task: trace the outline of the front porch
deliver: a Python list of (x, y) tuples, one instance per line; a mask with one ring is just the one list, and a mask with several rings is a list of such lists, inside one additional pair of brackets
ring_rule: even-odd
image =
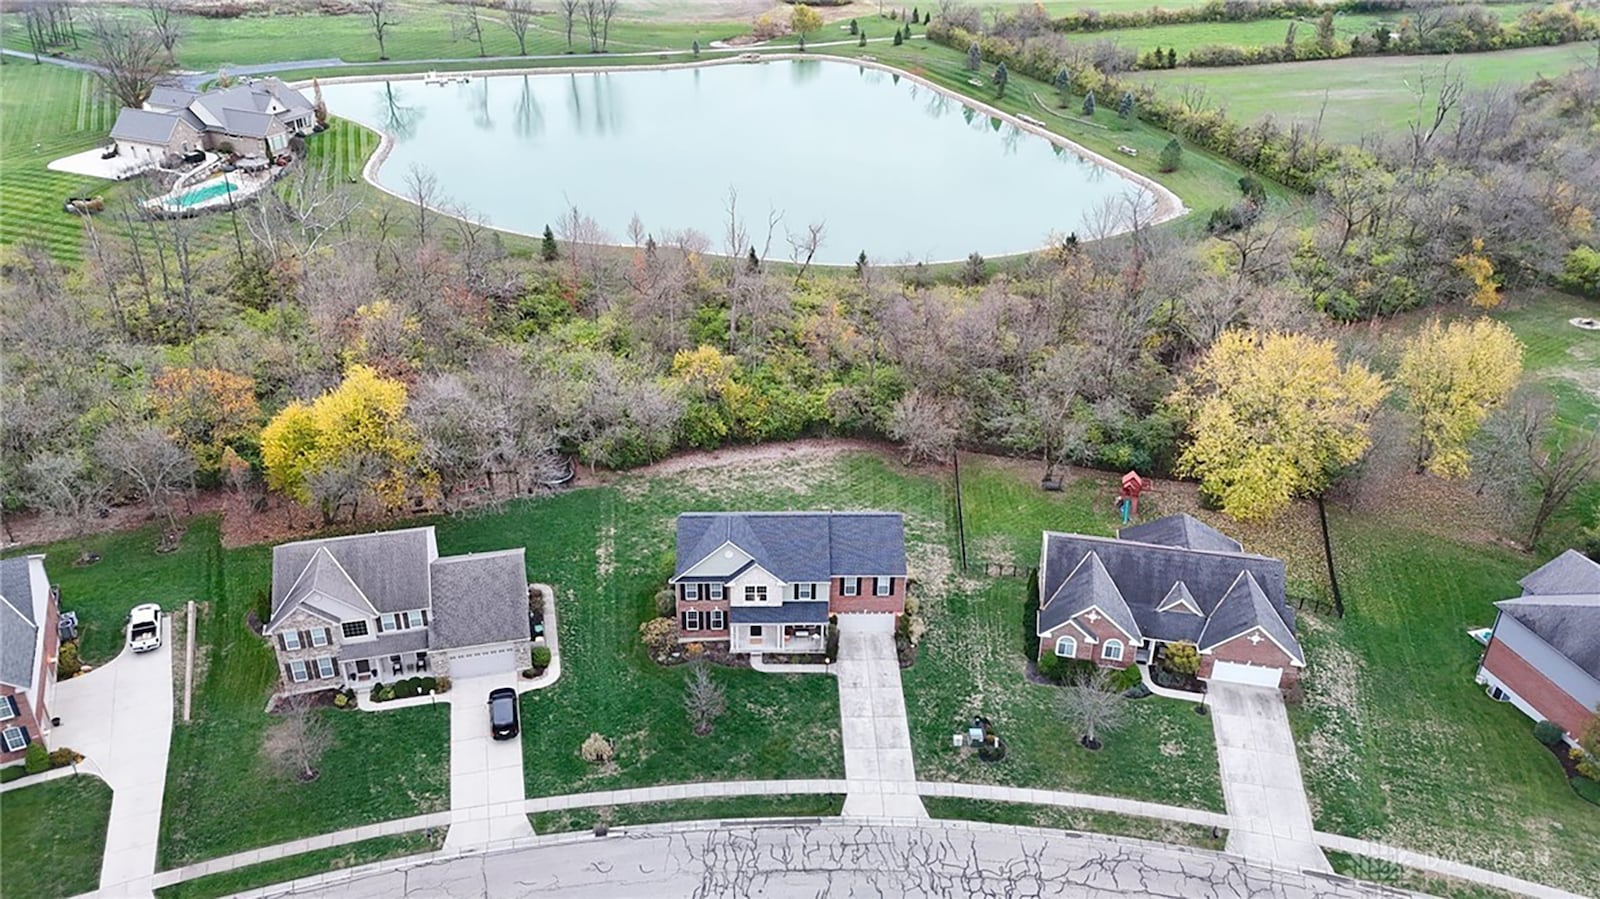
[(735, 653), (761, 654), (767, 653), (803, 654), (824, 652), (826, 647), (825, 624), (755, 624), (751, 625), (734, 625), (730, 637), (730, 650)]
[(341, 666), (346, 682), (353, 687), (359, 687), (381, 681), (392, 681), (398, 679), (425, 675), (429, 673), (427, 653), (423, 651), (390, 654), (344, 662)]

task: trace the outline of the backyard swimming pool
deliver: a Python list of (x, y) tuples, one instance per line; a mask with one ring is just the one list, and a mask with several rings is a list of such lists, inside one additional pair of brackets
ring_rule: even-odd
[(934, 261), (1022, 252), (1044, 245), (1051, 233), (1083, 232), (1108, 199), (1147, 191), (1122, 175), (906, 77), (853, 63), (816, 60), (777, 60), (759, 64), (478, 77), (466, 84), (426, 85), (417, 80), (323, 85), (330, 112), (387, 133), (396, 141), (375, 177), (382, 188), (406, 196), (412, 171), (425, 171), (437, 179), (437, 206), (462, 205), (494, 226), (535, 236), (573, 207), (602, 227), (609, 243), (632, 243), (627, 234), (634, 216), (658, 242), (690, 227), (705, 235), (713, 252), (728, 249), (728, 193), (732, 188), (748, 236), (738, 253), (768, 245), (768, 217), (777, 216), (768, 253), (777, 259), (791, 256), (790, 235), (801, 237), (814, 222), (826, 225), (817, 263), (851, 264), (863, 250), (874, 262)]

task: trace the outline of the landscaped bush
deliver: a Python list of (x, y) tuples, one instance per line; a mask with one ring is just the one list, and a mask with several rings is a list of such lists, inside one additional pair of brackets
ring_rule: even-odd
[(1085, 660), (1060, 657), (1048, 651), (1038, 663), (1038, 670), (1042, 676), (1058, 684), (1071, 683), (1091, 675), (1099, 668), (1095, 663)]
[(584, 760), (593, 764), (607, 764), (613, 761), (615, 751), (612, 742), (597, 731), (589, 735), (580, 748), (580, 755)]
[(1137, 665), (1131, 665), (1119, 670), (1113, 675), (1112, 684), (1117, 691), (1126, 691), (1142, 683), (1142, 679)]
[(58, 678), (69, 678), (79, 673), (82, 667), (77, 641), (70, 641), (60, 644), (58, 659)]
[(1196, 645), (1188, 642), (1179, 642), (1166, 645), (1163, 655), (1164, 666), (1171, 671), (1184, 675), (1193, 676), (1197, 673), (1200, 661)]
[(39, 742), (30, 743), (24, 756), (24, 769), (29, 775), (41, 773), (48, 769), (50, 764), (49, 753), (44, 745)]
[(69, 747), (60, 747), (48, 753), (48, 762), (50, 769), (70, 766), (82, 757)]
[(531, 664), (534, 669), (541, 670), (549, 668), (552, 658), (551, 650), (546, 646), (533, 646), (531, 653)]
[(1541, 720), (1534, 725), (1533, 733), (1536, 739), (1547, 746), (1554, 747), (1563, 741), (1565, 731), (1560, 725), (1548, 720)]
[(1562, 287), (1587, 296), (1600, 297), (1600, 250), (1586, 246), (1579, 246), (1567, 255), (1562, 272), (1558, 279)]
[(671, 618), (654, 618), (641, 625), (640, 630), (641, 640), (654, 659), (661, 661), (677, 646), (678, 634), (676, 620)]
[(671, 587), (660, 589), (655, 595), (655, 608), (658, 616), (667, 618), (674, 617), (676, 613), (676, 597), (675, 592)]

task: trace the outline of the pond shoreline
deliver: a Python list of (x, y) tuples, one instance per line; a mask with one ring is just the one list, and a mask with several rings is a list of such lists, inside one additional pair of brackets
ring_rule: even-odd
[[(557, 66), (525, 71), (501, 69), (451, 71), (448, 76), (469, 78), (522, 75), (559, 75), (677, 70), (717, 66), (762, 64), (770, 60), (797, 61), (823, 61), (874, 69), (902, 78), (947, 97), (976, 112), (1006, 123), (1020, 131), (1043, 139), (1090, 164), (1106, 170), (1139, 187), (1154, 200), (1154, 209), (1145, 226), (1156, 226), (1190, 213), (1179, 197), (1167, 187), (1061, 135), (984, 102), (950, 90), (916, 74), (875, 60), (822, 54), (785, 52), (759, 55), (758, 59), (739, 57), (656, 64), (607, 66)], [(380, 144), (363, 167), (362, 178), (375, 188), (408, 204), (416, 201), (380, 183), (376, 176), (396, 142), (388, 131), (372, 128), (380, 134)], [(426, 80), (431, 73), (414, 72), (401, 74), (367, 74), (314, 79), (322, 85), (333, 85)], [(539, 240), (543, 234), (488, 223), (491, 230)], [(998, 255), (1002, 258), (1022, 256), (1048, 247), (1043, 246)], [(437, 214), (460, 218), (458, 212), (430, 205), (426, 208)], [(965, 259), (924, 260), (929, 265), (955, 264)], [(1118, 236), (1133, 229), (1125, 224), (1104, 236)], [(849, 263), (831, 264), (815, 263), (817, 268), (849, 268)], [(309, 89), (310, 79), (291, 83), (296, 89)]]

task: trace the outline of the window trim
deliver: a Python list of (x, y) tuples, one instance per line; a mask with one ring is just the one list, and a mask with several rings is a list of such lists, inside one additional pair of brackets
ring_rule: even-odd
[(20, 716), (20, 708), (17, 703), (14, 695), (8, 694), (0, 698), (0, 721), (6, 721)]
[[(358, 619), (356, 620), (341, 622), (341, 633), (344, 638), (350, 638), (370, 636), (370, 628), (366, 619)], [(352, 633), (352, 629), (357, 629), (353, 632)]]
[[(26, 728), (20, 725), (5, 727), (0, 733), (0, 739), (4, 740), (5, 751), (14, 752), (26, 749), (31, 742)], [(20, 745), (13, 745), (13, 734), (20, 739)]]
[(699, 601), (701, 597), (701, 585), (697, 583), (684, 584), (684, 599), (687, 601)]
[(874, 595), (878, 597), (888, 597), (893, 595), (893, 578), (875, 578), (874, 589)]
[[(1124, 645), (1121, 640), (1114, 638), (1110, 638), (1103, 642), (1101, 648), (1101, 660), (1121, 662), (1124, 658)], [(1115, 646), (1115, 655), (1112, 655), (1112, 650)]]
[(815, 599), (815, 583), (799, 583), (795, 585), (795, 595), (797, 600), (811, 600)]
[[(331, 630), (323, 627), (319, 627), (310, 629), (310, 643), (313, 648), (321, 648), (331, 644)], [(318, 641), (320, 636), (321, 642)]]
[(726, 616), (723, 609), (717, 608), (710, 610), (709, 614), (708, 629), (715, 631), (726, 630)]
[(425, 613), (421, 610), (409, 610), (405, 613), (405, 623), (407, 629), (419, 629), (425, 626)]
[(725, 599), (725, 594), (724, 585), (720, 583), (714, 583), (710, 585), (710, 599), (714, 601)]
[(309, 667), (305, 661), (296, 659), (289, 662), (289, 672), (291, 683), (304, 683), (310, 680), (310, 672)]
[(681, 629), (686, 632), (698, 631), (702, 629), (701, 626), (700, 612), (696, 609), (692, 609), (683, 611), (680, 621)]
[(848, 597), (855, 597), (860, 595), (860, 577), (847, 577), (842, 579), (842, 595)]
[[(1057, 657), (1066, 658), (1076, 658), (1077, 648), (1077, 642), (1075, 638), (1070, 635), (1064, 635), (1057, 638), (1054, 648), (1054, 652)], [(1072, 648), (1070, 653), (1061, 652), (1063, 643), (1070, 644)]]
[(378, 630), (380, 634), (401, 630), (400, 616), (396, 613), (386, 613), (379, 616), (378, 621)]
[[(317, 673), (318, 679), (328, 679), (336, 677), (337, 673), (337, 667), (332, 657), (327, 656), (316, 657)], [(324, 673), (324, 664), (326, 664), (326, 673)]]
[(282, 643), (285, 650), (290, 651), (297, 651), (303, 648), (303, 643), (300, 638), (300, 632), (296, 629), (291, 629), (280, 632)]

